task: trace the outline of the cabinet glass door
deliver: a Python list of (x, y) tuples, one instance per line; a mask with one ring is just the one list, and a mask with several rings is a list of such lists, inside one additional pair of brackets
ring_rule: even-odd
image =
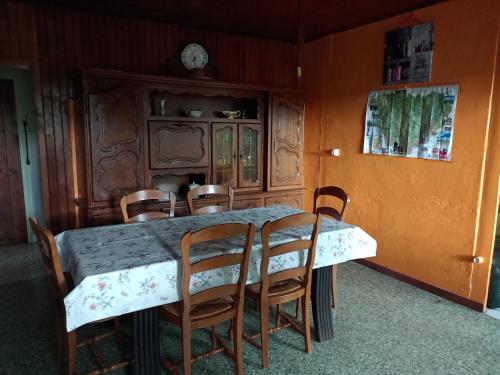
[(239, 127), (239, 182), (239, 187), (252, 187), (261, 186), (262, 167), (261, 160), (261, 126), (258, 124), (240, 124)]
[(218, 124), (213, 124), (212, 134), (213, 142), (212, 174), (213, 176), (213, 184), (222, 184), (231, 183), (231, 187), (236, 187), (236, 151), (236, 124)]

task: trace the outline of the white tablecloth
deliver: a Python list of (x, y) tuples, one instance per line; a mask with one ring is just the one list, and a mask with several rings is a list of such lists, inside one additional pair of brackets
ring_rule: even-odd
[[(188, 230), (192, 231), (216, 224), (233, 222), (254, 223), (258, 228), (251, 254), (247, 284), (260, 281), (260, 266), (261, 250), (260, 229), (265, 222), (302, 211), (284, 206), (271, 206), (198, 216), (181, 217), (140, 223), (97, 227), (67, 231), (55, 236), (63, 268), (71, 273), (76, 286), (65, 298), (67, 331), (71, 331), (87, 323), (181, 300), (181, 283), (182, 269), (180, 245), (181, 236)], [(353, 259), (376, 256), (376, 241), (361, 229), (346, 223), (323, 218), (317, 246), (314, 268), (337, 264)], [(194, 292), (224, 283), (237, 281), (239, 270), (237, 266), (193, 275), (190, 288)], [(223, 251), (240, 251), (244, 239), (235, 239), (193, 249), (191, 255), (193, 259), (213, 256)], [(271, 273), (298, 265), (303, 262), (304, 256), (299, 252), (272, 258), (269, 267)], [(299, 237), (307, 237), (306, 233), (310, 233), (310, 228), (301, 228), (293, 231), (280, 233), (271, 237), (271, 245)]]

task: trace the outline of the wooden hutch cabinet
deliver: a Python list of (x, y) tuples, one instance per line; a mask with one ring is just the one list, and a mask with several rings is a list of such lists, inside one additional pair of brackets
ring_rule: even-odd
[[(231, 184), (235, 191), (234, 209), (282, 204), (303, 208), (303, 106), (300, 90), (272, 88), (207, 80), (193, 80), (141, 75), (101, 70), (85, 70), (82, 75), (83, 85), (84, 152), (86, 163), (79, 162), (77, 168), (78, 179), (86, 182), (79, 185), (78, 200), (84, 225), (96, 225), (121, 221), (118, 202), (121, 196), (140, 189), (153, 188), (175, 192), (177, 196), (176, 216), (188, 213), (185, 197), (191, 183)], [(151, 203), (150, 209), (162, 209), (161, 205)], [(235, 116), (224, 116), (223, 111), (233, 111)]]

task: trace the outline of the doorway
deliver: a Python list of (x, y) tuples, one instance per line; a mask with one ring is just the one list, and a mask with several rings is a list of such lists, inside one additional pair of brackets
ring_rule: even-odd
[[(497, 220), (496, 233), (495, 239), (493, 256), (490, 279), (490, 284), (488, 297), (487, 304), (488, 309), (487, 313), (495, 318), (500, 319), (500, 220)], [(500, 215), (500, 205), (498, 208), (498, 212)]]
[(34, 100), (33, 78), (30, 70), (25, 68), (0, 67), (0, 210), (0, 246), (18, 243), (34, 242), (34, 237), (29, 227), (27, 218), (35, 216), (44, 224), (43, 194), (42, 189), (35, 105)]
[(0, 205), (2, 213), (0, 215), (0, 245), (9, 245), (27, 242), (27, 231), (22, 176), (20, 160), (19, 140), (17, 126), (15, 100), (14, 81), (0, 79), (0, 187)]

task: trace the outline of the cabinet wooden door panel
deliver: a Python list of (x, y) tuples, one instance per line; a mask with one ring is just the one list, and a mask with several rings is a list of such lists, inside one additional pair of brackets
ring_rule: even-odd
[(151, 169), (166, 168), (180, 168), (203, 167), (208, 166), (209, 160), (209, 146), (208, 123), (204, 122), (177, 122), (149, 121), (149, 131), (150, 165)]
[(270, 189), (294, 186), (302, 186), (303, 182), (303, 106), (300, 100), (297, 98), (285, 96), (273, 96), (271, 100), (272, 109), (271, 114), (270, 153)]
[(295, 208), (303, 209), (303, 196), (301, 195), (289, 195), (291, 196), (286, 195), (288, 196), (270, 197), (266, 198), (266, 206), (279, 205), (284, 205), (289, 206)]
[(107, 201), (133, 191), (137, 190), (143, 186), (143, 172), (142, 153), (143, 143), (142, 136), (143, 129), (141, 112), (139, 106), (141, 96), (138, 88), (130, 85), (117, 85), (103, 92), (88, 93), (89, 119), (90, 161), (91, 184), (93, 201)]
[(237, 171), (237, 151), (238, 143), (237, 124), (229, 123), (212, 123), (212, 179), (214, 184), (225, 184), (230, 183), (233, 188), (237, 188)]

